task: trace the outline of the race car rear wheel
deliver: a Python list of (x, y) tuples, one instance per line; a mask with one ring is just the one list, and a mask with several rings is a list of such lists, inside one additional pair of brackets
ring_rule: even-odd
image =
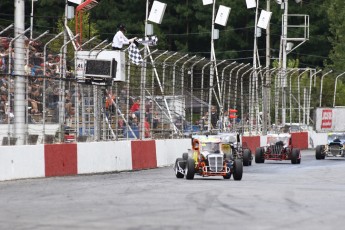
[(194, 179), (195, 171), (195, 162), (193, 158), (188, 158), (187, 161), (185, 171), (185, 178), (189, 180), (190, 180)]
[(265, 159), (264, 158), (264, 148), (262, 147), (258, 147), (257, 149), (256, 147), (255, 158), (255, 162), (258, 163), (264, 163)]
[(294, 148), (292, 149), (291, 158), (291, 163), (294, 164), (300, 164), (301, 161), (300, 156), (300, 149), (296, 148)]
[(179, 171), (179, 166), (183, 169), (185, 169), (186, 165), (186, 164), (185, 160), (184, 162), (182, 158), (177, 158), (175, 164), (174, 168), (175, 170), (175, 174), (177, 178), (184, 178), (184, 174)]
[(243, 166), (250, 166), (251, 164), (251, 162), (252, 158), (250, 149), (244, 149), (243, 154)]
[(243, 164), (241, 160), (239, 159), (235, 159), (233, 167), (233, 179), (236, 180), (240, 180), (242, 179), (243, 171)]
[(320, 160), (325, 159), (325, 155), (323, 153), (324, 146), (323, 145), (319, 145), (316, 147), (315, 156), (317, 160)]

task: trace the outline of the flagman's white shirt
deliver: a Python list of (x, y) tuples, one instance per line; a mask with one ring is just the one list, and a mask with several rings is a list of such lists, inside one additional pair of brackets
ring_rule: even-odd
[(123, 46), (124, 45), (128, 45), (131, 41), (124, 35), (122, 31), (119, 30), (115, 35), (113, 39), (112, 46), (113, 47), (120, 48), (120, 50)]

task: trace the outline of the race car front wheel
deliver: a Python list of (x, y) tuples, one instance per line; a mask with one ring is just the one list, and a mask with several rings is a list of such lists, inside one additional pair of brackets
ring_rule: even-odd
[(184, 169), (186, 164), (185, 161), (184, 162), (182, 158), (177, 158), (175, 164), (174, 168), (175, 170), (175, 174), (177, 178), (184, 178), (184, 174), (180, 172), (179, 168), (180, 170), (180, 168)]
[(186, 166), (185, 171), (185, 178), (189, 180), (190, 180), (194, 179), (195, 171), (195, 162), (193, 158), (189, 158), (188, 157)]
[(265, 151), (263, 147), (258, 147), (257, 149), (256, 147), (255, 158), (255, 163), (264, 163), (265, 160), (264, 155), (264, 151)]
[(243, 171), (243, 164), (241, 160), (239, 159), (235, 159), (233, 169), (233, 179), (236, 180), (240, 180), (242, 179)]
[(325, 148), (321, 145), (319, 145), (316, 147), (315, 156), (317, 160), (320, 160), (325, 159), (325, 155), (323, 153), (323, 148)]
[(301, 160), (300, 155), (300, 149), (296, 148), (294, 148), (293, 150), (292, 148), (291, 159), (291, 163), (294, 164), (300, 164)]

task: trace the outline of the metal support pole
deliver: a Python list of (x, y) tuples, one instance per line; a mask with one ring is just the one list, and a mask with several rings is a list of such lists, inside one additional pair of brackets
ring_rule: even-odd
[(335, 82), (334, 92), (333, 103), (333, 109), (335, 106), (336, 98), (337, 84), (338, 78), (345, 74), (345, 72), (344, 72), (340, 74), (336, 77)]
[[(222, 69), (222, 73), (220, 92), (219, 91), (220, 95), (220, 97), (219, 98), (222, 104), (223, 109), (225, 105), (225, 98), (226, 98), (225, 94), (226, 82), (229, 81), (230, 86), (231, 84), (231, 75), (229, 75), (229, 80), (225, 80), (225, 70), (229, 68), (237, 63), (236, 61), (235, 61), (231, 63), (226, 66)], [(228, 108), (227, 109), (228, 111)]]
[[(241, 65), (243, 66), (239, 68), (236, 73), (236, 89), (237, 87), (237, 79), (238, 81), (240, 71), (245, 68), (249, 66), (251, 64), (249, 63), (245, 64), (247, 65), (242, 65), (243, 63), (239, 66), (241, 66)], [(235, 92), (235, 100), (237, 100), (237, 89)], [(235, 101), (234, 109), (236, 109), (236, 103)], [(241, 85), (241, 92), (242, 94), (242, 90), (243, 86)], [(242, 79), (241, 78), (241, 83), (242, 85), (243, 84)], [(249, 70), (252, 69), (251, 67)], [(242, 111), (241, 112), (242, 114)]]
[[(8, 101), (7, 110), (7, 114), (8, 130), (8, 134), (7, 132), (8, 138), (8, 145), (10, 145), (10, 132), (11, 134), (10, 125), (10, 121), (11, 101), (11, 96), (10, 91), (9, 89), (12, 87), (11, 84), (12, 67), (12, 46), (15, 41), (21, 37), (28, 31), (31, 29), (29, 28), (24, 31), (20, 33), (21, 32), (17, 31), (18, 35), (16, 36), (10, 41), (9, 46), (9, 50), (8, 69), (9, 79), (8, 90)], [(16, 86), (20, 84), (19, 88), (23, 89), (25, 92), (25, 86), (21, 85), (24, 84), (22, 77), (21, 75), (17, 80), (16, 82)], [(22, 137), (20, 134), (20, 140), (21, 144), (24, 144), (24, 134)], [(20, 54), (21, 53), (16, 50), (15, 51), (15, 56)], [(15, 113), (17, 117), (19, 117), (19, 113)], [(14, 71), (18, 70), (14, 67)], [(18, 45), (18, 48), (25, 48), (23, 47), (19, 47)], [(23, 107), (21, 110), (25, 107), (25, 103)], [(24, 95), (24, 92), (20, 92), (21, 93)], [(15, 120), (19, 120), (18, 118)], [(17, 95), (19, 95), (19, 92), (18, 93)], [(19, 131), (22, 132), (23, 130)], [(24, 44), (19, 44), (22, 45)], [(25, 74), (20, 74), (23, 75)], [(25, 115), (25, 110), (24, 113)]]
[(333, 70), (331, 70), (329, 71), (323, 75), (322, 75), (321, 79), (320, 94), (319, 107), (322, 107), (322, 96), (323, 84), (323, 80), (325, 76), (333, 72)]
[[(152, 76), (154, 76), (156, 72), (156, 68), (155, 66), (156, 60), (157, 60), (164, 55), (168, 53), (168, 50), (164, 51), (164, 52), (160, 54), (152, 60)], [(155, 79), (156, 78), (152, 77), (151, 89), (151, 93), (152, 97), (151, 98), (154, 103), (156, 103), (156, 101), (153, 95), (155, 95), (154, 92), (155, 88), (154, 90), (154, 85)], [(159, 81), (158, 72), (156, 76), (156, 77), (159, 84), (161, 87), (160, 79)], [(153, 126), (153, 119), (151, 119), (150, 123), (150, 127), (154, 127)], [(152, 114), (151, 118), (153, 118), (154, 114)], [(152, 132), (152, 128), (151, 129)]]
[[(184, 96), (184, 77), (185, 65), (189, 62), (195, 58), (196, 58), (196, 55), (194, 55), (183, 63), (181, 69), (181, 94), (183, 98)], [(184, 132), (184, 125), (186, 118), (185, 110), (183, 110), (182, 118), (184, 119), (181, 119), (182, 133)]]
[(60, 32), (60, 33), (46, 43), (44, 47), (43, 54), (43, 60), (44, 58), (43, 64), (44, 62), (43, 68), (43, 72), (44, 76), (43, 81), (43, 131), (42, 142), (44, 145), (45, 141), (45, 128), (46, 108), (46, 59), (47, 55), (46, 53), (47, 47), (51, 42), (55, 40), (60, 36), (64, 34), (64, 32)]
[[(267, 128), (268, 120), (268, 107), (269, 101), (268, 103), (269, 98), (269, 94), (268, 89), (269, 89), (268, 85), (268, 81), (270, 78), (270, 72), (275, 70), (277, 68), (271, 68), (273, 69), (269, 69), (263, 74), (264, 78), (262, 81), (262, 135), (267, 135), (268, 127)], [(265, 66), (269, 68), (269, 65), (267, 65)]]
[[(24, 111), (26, 102), (25, 97), (25, 79), (22, 77), (25, 73), (24, 69), (25, 63), (24, 50), (24, 39), (21, 38), (26, 31), (24, 31), (24, 27), (25, 17), (24, 13), (25, 9), (25, 5), (24, 1), (14, 1), (15, 17), (14, 36), (20, 38), (19, 41), (14, 43), (14, 59), (16, 60), (14, 68), (15, 84), (14, 89), (15, 89), (14, 96), (14, 102), (13, 100), (15, 118), (14, 123), (14, 135), (17, 139), (16, 145), (20, 145), (24, 144), (25, 130), (24, 122), (25, 123), (24, 117), (27, 111)], [(11, 83), (10, 79), (11, 75), (9, 75), (8, 91), (10, 91)], [(10, 109), (8, 112), (8, 119), (10, 114)], [(10, 137), (7, 142), (10, 143)], [(10, 54), (13, 52), (10, 50)], [(11, 105), (9, 102), (9, 106)]]
[[(59, 140), (62, 141), (63, 141), (64, 133), (64, 129), (63, 124), (64, 126), (65, 110), (64, 104), (65, 102), (65, 82), (66, 81), (62, 80), (66, 78), (66, 60), (64, 60), (64, 57), (66, 57), (66, 53), (63, 53), (67, 50), (65, 49), (70, 42), (75, 39), (80, 35), (78, 33), (77, 35), (73, 37), (74, 38), (66, 42), (64, 42), (64, 44), (60, 49), (60, 75), (59, 73), (60, 79), (60, 83), (59, 88), (60, 86), (59, 104), (58, 102), (59, 108), (59, 125), (60, 123), (59, 130)], [(62, 51), (64, 48), (64, 52)]]
[[(253, 71), (253, 67), (250, 68), (244, 72), (241, 76), (241, 114), (242, 130), (242, 136), (244, 132), (244, 104), (243, 100), (244, 102), (243, 85), (243, 79), (244, 75), (251, 71), (252, 69)], [(245, 67), (244, 65), (243, 67), (238, 70), (238, 72)]]
[(300, 107), (300, 77), (306, 72), (310, 70), (311, 69), (307, 69), (305, 70), (297, 77), (298, 83), (298, 123), (301, 124), (300, 109), (301, 105)]
[[(256, 126), (256, 132), (260, 131), (261, 133), (261, 125), (259, 125), (263, 122), (260, 119), (260, 109), (259, 94), (258, 96), (259, 90), (258, 92), (259, 86), (258, 87), (259, 81), (259, 76), (262, 74), (260, 73), (268, 68), (266, 67), (265, 66), (262, 70), (261, 68), (257, 74), (257, 77), (255, 83), (254, 81), (255, 91), (254, 100), (254, 104), (253, 108), (255, 108)], [(263, 82), (263, 78), (262, 81), (260, 82)], [(261, 103), (262, 105), (262, 100)]]
[(163, 62), (163, 66), (162, 81), (162, 87), (161, 89), (163, 95), (164, 93), (165, 77), (166, 68), (167, 64), (166, 66), (166, 61), (171, 58), (177, 54), (179, 53), (177, 52), (173, 53), (170, 57), (169, 55)]
[(104, 40), (93, 48), (91, 50), (90, 48), (89, 55), (91, 55), (91, 52), (95, 50), (99, 47), (103, 45), (103, 44), (108, 42), (107, 38), (106, 40)]
[[(192, 126), (193, 124), (193, 102), (194, 92), (193, 94), (194, 88), (194, 84), (193, 86), (194, 80), (194, 70), (193, 72), (194, 66), (195, 66), (199, 63), (205, 59), (205, 57), (204, 57), (200, 59), (191, 66), (191, 70), (190, 74), (191, 80), (191, 92), (190, 99), (191, 97), (190, 102), (190, 112), (191, 118), (190, 122)], [(201, 107), (203, 106), (201, 103)], [(201, 102), (202, 104), (202, 101)]]
[(79, 50), (83, 49), (81, 48), (88, 44), (92, 41), (98, 37), (96, 36), (93, 37), (81, 45), (78, 49)]
[(292, 77), (295, 73), (299, 71), (299, 69), (295, 69), (297, 70), (292, 71), (290, 75), (289, 86), (289, 104), (290, 110), (289, 108), (290, 112), (289, 110), (290, 114), (290, 119), (289, 117), (290, 124), (291, 126), (292, 120), (292, 99), (291, 101), (292, 97)]
[[(233, 108), (236, 109), (237, 107), (236, 103), (237, 101), (238, 78), (238, 74), (240, 70), (239, 68), (236, 75), (235, 84), (235, 88), (234, 86), (235, 91), (234, 95), (232, 99), (234, 103), (234, 104)], [(243, 63), (239, 63), (239, 65), (237, 65), (233, 68), (231, 70), (229, 76), (230, 82), (232, 78), (232, 73), (238, 68), (242, 67), (245, 64)], [(230, 83), (229, 86), (228, 101), (227, 105), (228, 103), (228, 111), (231, 107), (230, 98), (231, 94)], [(249, 65), (248, 63), (247, 65)]]
[(306, 122), (307, 120), (307, 124), (309, 127), (310, 113), (311, 107), (310, 109), (311, 101), (312, 85), (312, 81), (314, 76), (315, 76), (323, 70), (319, 70), (317, 71), (312, 76), (311, 74), (310, 81), (309, 92), (307, 102), (307, 107), (308, 111), (305, 115), (304, 113), (304, 116), (307, 116)]
[(0, 32), (0, 36), (2, 34), (13, 27), (15, 25), (13, 24), (10, 25), (1, 31)]
[[(200, 96), (202, 103), (204, 100), (204, 94), (203, 90), (204, 86), (204, 70), (208, 65), (212, 64), (213, 61), (210, 61), (202, 67), (201, 82), (201, 98)], [(203, 105), (201, 108), (201, 116), (204, 116)], [(210, 115), (209, 113), (208, 115)], [(208, 125), (209, 127), (209, 124)], [(208, 130), (209, 132), (209, 129)]]
[[(173, 97), (175, 97), (175, 89), (176, 73), (176, 66), (179, 61), (187, 57), (188, 55), (189, 54), (185, 54), (185, 55), (176, 60), (173, 65), (173, 74), (172, 93)], [(175, 111), (175, 108), (172, 109)]]

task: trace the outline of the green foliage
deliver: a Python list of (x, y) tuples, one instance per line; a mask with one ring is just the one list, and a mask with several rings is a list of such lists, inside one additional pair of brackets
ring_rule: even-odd
[[(339, 71), (345, 68), (344, 55), (345, 51), (344, 32), (345, 4), (343, 0), (304, 0), (299, 4), (289, 0), (289, 14), (305, 14), (310, 16), (310, 39), (288, 55), (288, 60), (298, 60), (298, 67), (322, 68), (326, 65)], [(211, 38), (212, 4), (204, 6), (201, 0), (160, 0), (168, 5), (161, 25), (154, 24), (154, 32), (159, 38), (158, 49), (178, 51), (198, 54), (209, 58)], [(146, 12), (146, 0), (103, 0), (96, 6), (89, 11), (90, 17), (84, 19), (84, 39), (99, 33), (99, 40), (112, 40), (118, 24), (122, 23), (126, 24), (128, 37), (143, 37)], [(220, 4), (231, 8), (230, 15), (226, 26), (214, 25), (220, 31), (220, 38), (214, 41), (217, 59), (234, 59), (241, 62), (248, 62), (252, 61), (255, 9), (247, 9), (245, 0), (216, 0), (216, 12)], [(65, 0), (40, 0), (34, 3), (34, 32), (41, 33), (47, 30), (56, 35), (59, 31), (58, 22), (64, 16)], [(283, 11), (275, 1), (271, 0), (271, 6), (272, 16), (270, 25), (271, 37), (271, 52), (272, 58), (279, 58), (279, 53), (281, 30), (281, 18)], [(0, 26), (3, 28), (13, 22), (14, 14), (14, 0), (0, 0)], [(261, 63), (265, 63), (266, 31), (262, 29), (262, 35), (258, 40), (259, 54), (261, 58)], [(25, 26), (28, 27), (30, 23), (31, 1), (25, 1)], [(266, 9), (266, 1), (259, 1), (259, 9)], [(148, 0), (150, 10), (153, 0)], [(74, 25), (70, 26), (74, 31)]]
[(326, 64), (330, 67), (336, 70), (342, 71), (345, 67), (345, 9), (345, 2), (341, 0), (326, 0), (324, 5), (328, 7), (327, 13), (330, 23), (329, 21), (330, 32), (332, 36), (328, 37), (332, 45), (332, 48), (330, 54), (329, 53), (330, 61)]

